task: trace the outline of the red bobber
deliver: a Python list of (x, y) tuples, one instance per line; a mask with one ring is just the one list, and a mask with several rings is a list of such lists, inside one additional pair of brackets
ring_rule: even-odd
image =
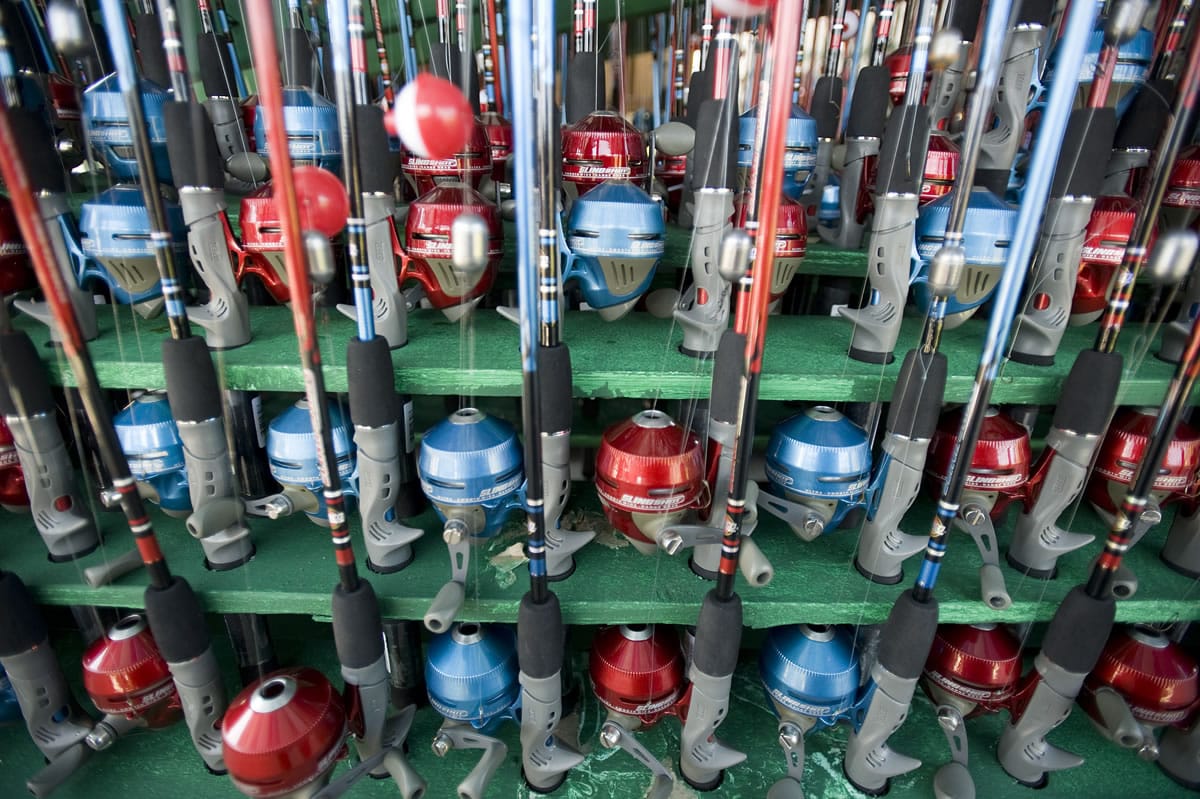
[(385, 119), (389, 133), (400, 138), (405, 148), (414, 152), (419, 158), (439, 160), (450, 158), (465, 148), (475, 123), (472, 108), (460, 89), (451, 81), (426, 73), (421, 73), (407, 83), (397, 96), (393, 107)]

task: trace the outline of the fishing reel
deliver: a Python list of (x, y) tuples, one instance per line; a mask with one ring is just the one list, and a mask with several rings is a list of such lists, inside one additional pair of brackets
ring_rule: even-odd
[[(86, 140), (115, 180), (137, 182), (139, 175), (134, 146), (134, 137), (116, 73), (112, 73), (84, 90), (82, 116)], [(139, 78), (139, 94), (158, 181), (170, 184), (172, 179), (166, 144), (167, 139), (164, 106), (170, 100), (170, 92), (147, 79)]]
[[(162, 290), (151, 233), (152, 225), (140, 190), (137, 186), (121, 184), (108, 189), (82, 205), (79, 221), (80, 238), (74, 255), (77, 262), (79, 285), (84, 286), (91, 280), (98, 280), (108, 288), (115, 302), (132, 305), (141, 316), (151, 318), (163, 310)], [(181, 286), (186, 289), (190, 282), (191, 267), (186, 251), (186, 228), (180, 206), (163, 199)], [(68, 247), (74, 250), (73, 242), (68, 239)]]
[(1164, 727), (1185, 728), (1200, 707), (1200, 666), (1192, 656), (1162, 632), (1149, 626), (1141, 624), (1114, 629), (1100, 657), (1099, 662), (1085, 681), (1077, 700), (1102, 735), (1124, 748), (1135, 750), (1143, 760), (1157, 760), (1160, 751), (1155, 731)]
[[(981, 555), (980, 583), (983, 600), (994, 609), (1004, 609), (1012, 605), (999, 566), (999, 551), (994, 521), (1002, 520), (1011, 502), (1023, 502), (1027, 496), (1032, 457), (1029, 433), (1025, 428), (994, 408), (987, 408), (965, 481), (955, 526), (971, 535)], [(940, 498), (942, 486), (954, 456), (962, 415), (962, 409), (943, 415), (930, 443), (925, 469), (926, 492), (936, 500)]]
[(1191, 227), (1195, 229), (1200, 218), (1200, 144), (1194, 144), (1182, 151), (1171, 173), (1169, 185), (1163, 200), (1162, 216), (1164, 229), (1169, 230)]
[(679, 636), (672, 626), (635, 624), (601, 628), (596, 634), (589, 654), (588, 669), (596, 697), (608, 713), (598, 736), (603, 747), (623, 749), (648, 768), (654, 776), (654, 786), (649, 794), (656, 799), (669, 794), (675, 783), (666, 767), (639, 742), (634, 734), (637, 730), (650, 727), (665, 717), (672, 715), (684, 720), (691, 692), (685, 677), (685, 660)]
[[(961, 158), (961, 154), (957, 146), (944, 132), (933, 131), (929, 138), (924, 170), (919, 191), (919, 206), (925, 206), (947, 195), (953, 190)], [(864, 168), (864, 177), (860, 184), (860, 193), (858, 205), (858, 217), (863, 220), (874, 211), (874, 198), (878, 173), (878, 156), (870, 156)]]
[(569, 203), (607, 180), (627, 180), (639, 185), (644, 185), (650, 169), (646, 152), (646, 143), (643, 133), (622, 117), (612, 112), (598, 111), (590, 114), (576, 124), (565, 127), (561, 135), (562, 169), (562, 185)]
[(494, 168), (491, 142), (483, 124), (477, 118), (472, 125), (470, 134), (463, 150), (448, 158), (429, 158), (420, 156), (406, 147), (402, 149), (400, 165), (406, 182), (417, 198), (425, 195), (439, 185), (450, 183), (464, 183), (478, 191), (485, 178), (491, 178)]
[(688, 154), (668, 154), (656, 149), (653, 170), (655, 181), (661, 188), (667, 208), (673, 214), (677, 213), (682, 199), (684, 184), (687, 174)]
[(513, 134), (511, 122), (504, 117), (494, 112), (485, 112), (479, 116), (479, 122), (482, 127), (490, 148), (492, 166), (491, 171), (491, 180), (496, 184), (502, 184), (507, 182), (507, 171), (508, 161), (512, 153)]
[[(783, 163), (783, 193), (791, 199), (797, 200), (805, 190), (816, 166), (818, 141), (816, 119), (794, 104), (787, 125)], [(755, 147), (755, 138), (758, 119), (758, 108), (750, 108), (739, 117), (737, 159), (739, 192), (745, 192), (751, 179), (750, 175)]]
[[(313, 432), (309, 406), (307, 399), (300, 399), (273, 419), (267, 427), (266, 450), (271, 476), (283, 487), (281, 492), (247, 503), (247, 513), (277, 519), (302, 511), (315, 525), (327, 527), (326, 505), (317, 455), (318, 443)], [(346, 501), (346, 512), (352, 511), (357, 490), (356, 462), (352, 426), (336, 402), (331, 402), (328, 407), (333, 445), (333, 452)]]
[(521, 693), (515, 634), (510, 627), (503, 625), (486, 625), (473, 622), (458, 622), (445, 631), (432, 637), (426, 650), (425, 679), (430, 704), (445, 719), (432, 741), (432, 749), (439, 758), (456, 749), (482, 749), (483, 754), (479, 762), (457, 788), (456, 795), (465, 799), (482, 799), (492, 776), (507, 756), (507, 746), (493, 735), (506, 720), (519, 721)]
[(20, 465), (15, 443), (10, 430), (3, 417), (0, 415), (0, 507), (12, 512), (28, 513), (30, 506), (24, 475)]
[(605, 321), (615, 321), (631, 310), (648, 289), (664, 251), (666, 229), (661, 205), (636, 185), (626, 180), (608, 180), (581, 196), (572, 205), (566, 227), (566, 243), (568, 250), (562, 279), (578, 281), (584, 301), (598, 312)]
[[(192, 511), (183, 445), (165, 393), (147, 393), (141, 395), (113, 418), (113, 424), (133, 477), (137, 482), (139, 495), (156, 504), (169, 516), (180, 518), (190, 515)], [(103, 492), (102, 498), (106, 507), (116, 507), (120, 502), (120, 495), (114, 488)]]
[(1097, 199), (1086, 230), (1079, 271), (1073, 296), (1069, 323), (1073, 326), (1088, 324), (1098, 319), (1106, 307), (1108, 290), (1114, 275), (1122, 260), (1136, 221), (1134, 202), (1129, 196), (1108, 196)]
[(813, 541), (821, 535), (856, 526), (868, 503), (871, 468), (871, 449), (865, 432), (839, 412), (829, 406), (815, 406), (780, 423), (772, 432), (765, 455), (765, 469), (770, 491), (759, 492), (757, 504), (760, 508), (783, 520), (803, 541)]
[[(401, 262), (400, 281), (411, 278), (418, 282), (430, 304), (452, 321), (457, 321), (473, 310), (494, 283), (503, 254), (503, 229), (498, 208), (469, 186), (463, 183), (447, 182), (433, 187), (410, 205), (405, 224), (405, 246), (399, 253)], [(465, 271), (454, 263), (453, 229), (455, 220), (464, 214), (474, 214), (484, 221), (487, 232), (487, 264), (476, 271)]]
[(704, 508), (708, 503), (709, 487), (705, 479), (705, 466), (699, 439), (695, 434), (677, 425), (668, 414), (657, 410), (646, 410), (605, 430), (596, 458), (594, 483), (607, 520), (642, 554), (651, 555), (657, 550), (659, 536), (665, 528), (683, 521), (689, 510)]
[[(1123, 116), (1132, 103), (1134, 98), (1148, 78), (1155, 55), (1155, 38), (1153, 32), (1143, 27), (1118, 45), (1117, 61), (1112, 71), (1111, 84), (1107, 99), (1107, 105), (1116, 109), (1118, 117)], [(1096, 75), (1109, 21), (1100, 19), (1088, 42), (1088, 50), (1077, 78), (1078, 84), (1076, 107), (1084, 107), (1090, 94), (1092, 81)], [(1057, 71), (1057, 47), (1051, 51), (1045, 70), (1043, 81), (1045, 88), (1043, 97), (1047, 97)]]
[(182, 704), (166, 661), (161, 655), (144, 616), (135, 614), (122, 618), (86, 650), (82, 658), (83, 686), (93, 703), (104, 715), (86, 739), (87, 746), (96, 751), (107, 749), (119, 737), (139, 728), (155, 730), (170, 726), (183, 718)]
[(36, 286), (36, 281), (31, 266), (27, 249), (21, 236), (11, 202), (7, 197), (0, 197), (0, 293), (6, 296)]
[(465, 598), (465, 586), (473, 541), (495, 536), (512, 513), (523, 508), (525, 485), (522, 448), (514, 428), (506, 422), (473, 408), (465, 408), (454, 413), (425, 433), (422, 439), (417, 465), (422, 489), (443, 522), (442, 536), (448, 547), (451, 563), (451, 579), (441, 588), (424, 616), (424, 623), (431, 632), (442, 633), (449, 628)]
[(290, 290), (288, 286), (280, 213), (274, 198), (273, 185), (269, 182), (241, 198), (238, 221), (241, 228), (242, 244), (237, 253), (237, 267), (235, 276), (238, 283), (242, 285), (249, 274), (257, 277), (268, 294), (277, 302), (282, 304), (290, 301)]
[(292, 667), (275, 672), (244, 688), (228, 706), (222, 721), (222, 748), (224, 761), (233, 784), (241, 794), (259, 799), (310, 799), (328, 784), (338, 761), (346, 757), (347, 717), (342, 698), (324, 675), (309, 667)]
[[(912, 44), (905, 44), (895, 50), (884, 58), (883, 66), (887, 69), (890, 75), (890, 80), (888, 88), (888, 95), (894, 107), (898, 107), (903, 104), (907, 91), (907, 86), (911, 68), (912, 52)], [(926, 70), (921, 97), (921, 102), (925, 102), (932, 82), (932, 70)]]
[(770, 796), (801, 797), (805, 756), (804, 736), (815, 729), (825, 729), (844, 721), (856, 727), (862, 723), (875, 688), (873, 682), (861, 687), (859, 658), (854, 646), (854, 633), (849, 627), (800, 624), (771, 628), (760, 651), (759, 672), (767, 699), (779, 720), (778, 740), (787, 761), (787, 775), (772, 787)]
[[(305, 87), (283, 88), (283, 111), (284, 127), (287, 132), (289, 155), (295, 165), (309, 165), (324, 168), (336, 174), (341, 174), (343, 156), (337, 120), (336, 106), (311, 88)], [(256, 106), (253, 132), (256, 152), (265, 160), (269, 154), (269, 145), (266, 134), (264, 113)]]
[[(773, 305), (772, 311), (783, 297), (797, 273), (807, 252), (808, 228), (807, 215), (804, 207), (799, 201), (785, 195), (781, 199), (777, 216), (775, 246), (775, 262), (770, 290), (770, 301)], [(735, 226), (746, 230), (754, 240), (756, 232), (747, 228), (749, 207), (740, 199), (735, 205)]]
[(85, 160), (83, 121), (76, 84), (66, 76), (51, 72), (33, 72), (19, 69), (17, 77), (21, 95), (21, 107), (33, 111), (42, 113), (55, 135), (54, 150), (61, 158), (64, 166), (71, 171)]
[[(946, 301), (944, 325), (948, 330), (959, 326), (973, 315), (976, 309), (989, 299), (998, 284), (1006, 261), (1009, 245), (1016, 231), (1017, 209), (1002, 200), (988, 189), (976, 186), (972, 190), (963, 226), (962, 243), (966, 260), (957, 289)], [(915, 228), (916, 245), (913, 262), (913, 285), (918, 307), (922, 313), (928, 313), (934, 296), (928, 286), (928, 272), (930, 261), (945, 242), (945, 231), (954, 197), (948, 194), (921, 208)]]

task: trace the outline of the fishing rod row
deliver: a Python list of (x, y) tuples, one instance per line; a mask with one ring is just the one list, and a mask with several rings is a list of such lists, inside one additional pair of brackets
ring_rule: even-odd
[[(571, 673), (558, 586), (579, 579), (576, 556), (601, 534), (661, 563), (687, 549), (691, 575), (708, 582), (692, 634), (648, 624), (607, 626), (591, 642), (589, 681), (606, 714), (597, 742), (627, 751), (653, 775), (649, 795), (667, 797), (678, 778), (699, 792), (716, 790), (747, 755), (715, 733), (730, 714), (745, 617), (738, 585), (768, 592), (776, 570), (753, 534), (766, 512), (814, 549), (827, 534), (858, 535), (849, 580), (864, 588), (914, 579), (880, 627), (777, 626), (761, 643), (759, 669), (788, 767), (769, 795), (803, 796), (806, 736), (839, 723), (850, 729), (841, 769), (851, 786), (876, 795), (921, 763), (889, 746), (922, 685), (953, 752), (932, 778), (936, 796), (975, 796), (964, 727), (970, 718), (1006, 710), (996, 758), (1013, 780), (1034, 789), (1083, 760), (1045, 740), (1079, 702), (1105, 736), (1153, 761), (1181, 786), (1200, 787), (1197, 667), (1177, 618), (1117, 629), (1115, 605), (1140, 589), (1123, 556), (1176, 506), (1160, 559), (1192, 582), (1200, 575), (1200, 434), (1184, 420), (1199, 367), (1195, 110), (1200, 93), (1200, 16), (1188, 1), (1091, 3), (909, 2), (894, 35), (895, 4), (849, 12), (839, 1), (809, 39), (803, 0), (682, 5), (658, 21), (651, 109), (627, 109), (623, 28), (617, 27), (612, 94), (593, 0), (579, 0), (562, 54), (552, 4), (441, 3), (420, 47), (400, 5), (402, 72), (392, 73), (379, 6), (344, 0), (316, 7), (248, 0), (240, 10), (253, 73), (224, 6), (200, 2), (196, 30), (184, 30), (173, 0), (144, 5), (6, 2), (0, 9), (0, 146), (10, 231), (0, 329), (1, 399), (11, 447), (6, 505), (27, 504), (50, 559), (94, 586), (147, 574), (143, 609), (91, 634), (82, 674), (99, 722), (76, 705), (31, 593), (15, 572), (0, 572), (0, 663), (45, 765), (26, 785), (45, 796), (128, 732), (183, 722), (200, 762), (247, 796), (334, 797), (371, 774), (413, 798), (433, 785), (408, 762), (421, 672), (441, 723), (432, 751), (484, 750), (457, 795), (482, 796), (508, 749), (493, 733), (510, 720), (519, 728), (521, 775), (534, 792), (557, 792), (588, 758), (589, 742), (567, 739)], [(168, 563), (146, 503), (183, 520), (208, 569), (250, 582), (270, 520), (300, 514), (329, 533), (338, 578), (328, 605), (344, 697), (318, 669), (279, 663), (264, 615), (224, 615), (244, 688), (229, 703), (198, 593)], [(759, 389), (772, 311), (779, 311), (810, 241), (865, 254), (863, 301), (838, 303), (847, 363), (899, 364), (894, 390), (871, 403), (810, 406), (771, 426), (765, 449), (755, 453)], [(574, 303), (618, 331), (632, 313), (671, 318), (662, 349), (713, 379), (670, 414), (658, 401), (604, 427), (594, 451), (573, 447), (572, 359)], [(969, 533), (979, 552), (979, 599), (998, 624), (1012, 603), (1000, 557), (1033, 586), (1049, 582), (1095, 538), (1068, 528), (1086, 502), (1109, 530), (1082, 583), (1064, 595), (1026, 671), (1030, 626), (940, 624), (936, 587), (953, 528)], [(423, 303), (461, 328), (462, 397), (415, 441), (414, 398), (395, 391), (395, 360), (423, 332), (407, 313)], [(258, 304), (287, 306), (305, 395), (295, 402), (270, 399), (223, 384), (224, 354), (252, 344)], [(473, 403), (471, 337), (477, 315), (497, 313), (519, 327), (520, 428)], [(94, 294), (137, 321), (118, 350), (160, 344), (165, 390), (130, 393), (115, 414), (87, 345), (101, 331)], [(479, 550), (520, 516), (525, 534), (509, 555), (529, 577), (514, 629), (463, 619), (481, 572)], [(384, 616), (374, 582), (399, 592), (418, 540), (439, 526), (451, 571), (424, 611), (424, 657), (418, 627)], [(994, 408), (991, 391), (1007, 361), (1043, 368), (1074, 357), (1049, 423), (1035, 406)], [(974, 314), (987, 317), (979, 365), (965, 405), (944, 409), (947, 339)], [(1136, 376), (1151, 349), (1174, 369), (1159, 408), (1117, 408), (1122, 375)], [(137, 548), (115, 554), (98, 534), (96, 503), (120, 509)], [(677, 288), (654, 291), (670, 228), (689, 237)], [(648, 751), (636, 733), (668, 714), (681, 718), (677, 754)], [(921, 487), (936, 503), (928, 537), (904, 532)], [(355, 328), (338, 357), (318, 315), (344, 314)], [(1059, 352), (1068, 325), (1099, 323), (1091, 349)], [(516, 250), (515, 294), (497, 290), (504, 247)], [(327, 391), (326, 362), (345, 363), (346, 402)], [(589, 478), (602, 514), (579, 515), (578, 478)], [(904, 316), (922, 323), (915, 348), (895, 357)], [(54, 393), (45, 365), (69, 367), (75, 387)], [(1014, 503), (1020, 514), (1006, 547), (995, 526)], [(54, 346), (40, 353), (25, 330), (45, 323)], [(1142, 339), (1118, 350), (1119, 334), (1137, 319)], [(367, 31), (374, 31), (379, 75), (368, 70)], [(184, 35), (196, 44), (198, 85), (188, 67)], [(58, 407), (72, 409), (71, 436), (57, 423)]]

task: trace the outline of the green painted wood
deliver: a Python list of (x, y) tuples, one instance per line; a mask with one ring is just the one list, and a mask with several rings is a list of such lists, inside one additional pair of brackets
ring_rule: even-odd
[[(572, 349), (574, 395), (583, 398), (692, 398), (708, 395), (711, 365), (678, 353), (682, 332), (669, 321), (636, 312), (611, 325), (592, 312), (567, 313), (563, 336)], [(396, 387), (414, 394), (481, 396), (519, 396), (521, 386), (517, 327), (490, 310), (480, 310), (464, 322), (451, 322), (436, 311), (418, 311), (409, 316), (410, 343), (393, 353)], [(901, 359), (885, 367), (856, 362), (845, 355), (852, 330), (844, 320), (810, 316), (778, 316), (770, 321), (760, 389), (760, 399), (799, 401), (887, 401), (894, 387)], [(282, 307), (260, 307), (252, 310), (253, 342), (243, 347), (213, 355), (227, 387), (270, 392), (303, 392), (290, 311)], [(111, 388), (161, 388), (164, 384), (159, 342), (168, 335), (165, 317), (144, 321), (125, 306), (107, 306), (98, 313), (101, 335), (90, 346), (101, 383)], [(1054, 404), (1074, 353), (1090, 345), (1095, 331), (1087, 327), (1068, 329), (1057, 363), (1049, 369), (1006, 362), (992, 392), (994, 403)], [(969, 395), (986, 326), (984, 320), (972, 320), (947, 334), (942, 347), (949, 361), (946, 402), (964, 402)], [(1119, 395), (1120, 404), (1159, 404), (1173, 367), (1150, 356), (1138, 361), (1130, 356), (1138, 330), (1129, 330), (1120, 343), (1128, 364)], [(354, 334), (353, 323), (332, 309), (321, 308), (317, 316), (327, 386), (331, 392), (346, 392), (345, 344)], [(65, 359), (48, 345), (47, 329), (21, 316), (15, 321), (39, 343), (54, 382), (66, 386), (75, 384)], [(916, 344), (921, 320), (905, 319), (897, 350), (902, 353)]]
[[(998, 715), (969, 720), (970, 766), (978, 796), (990, 799), (1031, 799), (1035, 797), (1094, 797), (1098, 799), (1188, 796), (1153, 765), (1101, 738), (1081, 711), (1076, 710), (1049, 740), (1087, 758), (1082, 767), (1053, 775), (1046, 789), (1036, 792), (1015, 783), (997, 764), (993, 748), (1007, 717)], [(206, 773), (180, 724), (161, 731), (135, 733), (117, 742), (110, 750), (94, 755), (55, 795), (63, 799), (93, 799), (97, 797), (182, 797), (233, 799), (239, 796), (227, 778)], [(759, 685), (753, 651), (745, 651), (734, 680), (731, 712), (719, 730), (723, 740), (747, 753), (746, 761), (728, 772), (722, 785), (712, 793), (698, 794), (678, 780), (671, 799), (764, 797), (769, 787), (785, 773), (784, 760), (776, 742), (776, 722)], [(625, 753), (600, 747), (597, 734), (605, 716), (586, 679), (586, 653), (576, 650), (572, 659), (583, 697), (561, 722), (558, 733), (588, 756), (554, 795), (563, 799), (642, 799), (650, 785), (649, 773)], [(890, 797), (909, 799), (932, 796), (934, 773), (951, 758), (930, 702), (919, 692), (907, 721), (892, 741), (898, 750), (922, 759), (924, 766), (892, 782)], [(478, 752), (456, 751), (438, 759), (428, 746), (442, 720), (427, 706), (418, 711), (408, 739), (409, 762), (428, 782), (427, 799), (448, 799), (478, 760)], [(843, 726), (811, 732), (806, 741), (807, 755), (804, 785), (807, 796), (828, 799), (861, 799), (840, 773), (848, 729)], [(21, 726), (0, 728), (0, 796), (24, 796), (23, 779), (41, 766), (41, 757)], [(339, 683), (328, 632), (312, 628), (303, 644), (276, 636), (277, 650), (283, 662), (312, 664)], [(515, 724), (505, 725), (497, 734), (509, 749), (487, 792), (487, 797), (533, 798), (520, 776), (520, 745)], [(638, 733), (638, 739), (676, 775), (680, 722), (669, 717)], [(396, 797), (394, 783), (364, 779), (347, 795), (356, 799)], [(78, 669), (65, 642), (58, 645), (66, 672), (78, 684)], [(591, 631), (577, 630), (580, 648), (587, 646)]]
[[(186, 577), (199, 593), (207, 611), (328, 616), (335, 574), (327, 531), (302, 518), (253, 521), (257, 556), (238, 571), (216, 573), (205, 570), (199, 546), (189, 537), (180, 521), (155, 514), (158, 535), (172, 570)], [(693, 575), (682, 557), (640, 555), (604, 521), (591, 485), (575, 484), (572, 524), (597, 531), (597, 538), (578, 555), (575, 575), (556, 585), (566, 621), (572, 624), (653, 622), (693, 624), (708, 583)], [(875, 623), (883, 621), (896, 596), (915, 576), (915, 562), (899, 586), (871, 585), (853, 569), (854, 531), (829, 535), (809, 544), (800, 541), (777, 520), (764, 514), (755, 539), (776, 568), (775, 580), (766, 588), (751, 588), (739, 577), (747, 627), (762, 628), (787, 623)], [(83, 583), (81, 570), (133, 548), (119, 514), (101, 513), (106, 546), (76, 563), (51, 564), (37, 538), (30, 519), (1, 511), (0, 563), (21, 575), (44, 603), (141, 607), (145, 576), (137, 571), (112, 586), (92, 590)], [(937, 588), (943, 622), (1048, 621), (1068, 589), (1084, 579), (1090, 556), (1099, 551), (1100, 542), (1063, 560), (1059, 579), (1049, 582), (1031, 580), (1002, 565), (1014, 605), (997, 613), (978, 598), (979, 556), (968, 536), (955, 535)], [(521, 554), (522, 525), (516, 519), (473, 553), (462, 620), (514, 622), (527, 579)], [(1165, 521), (1128, 555), (1127, 562), (1143, 581), (1137, 596), (1118, 605), (1119, 620), (1160, 621), (1200, 618), (1195, 582), (1167, 569), (1156, 556), (1169, 526)], [(413, 522), (427, 532), (416, 546), (416, 561), (400, 574), (370, 576), (388, 617), (420, 619), (449, 574), (449, 563), (436, 518), (430, 510)], [(920, 532), (932, 517), (932, 504), (922, 498), (906, 518), (909, 532)], [(1104, 526), (1089, 508), (1081, 508), (1074, 529), (1103, 536)], [(356, 514), (351, 521), (361, 563), (364, 559)], [(1000, 531), (1001, 546), (1006, 546), (1015, 510)]]

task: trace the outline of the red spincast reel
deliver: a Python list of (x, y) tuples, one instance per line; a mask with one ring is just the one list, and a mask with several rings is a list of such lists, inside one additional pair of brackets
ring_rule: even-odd
[(923, 675), (922, 686), (935, 704), (953, 701), (965, 718), (996, 712), (1008, 706), (1021, 675), (1021, 648), (1019, 639), (1004, 627), (993, 624), (961, 625), (939, 625)]
[(181, 703), (168, 667), (160, 652), (143, 616), (129, 615), (120, 620), (86, 650), (82, 660), (83, 686), (94, 704), (103, 713), (136, 721), (138, 725), (153, 729), (169, 726), (183, 717)]
[(477, 118), (473, 123), (464, 149), (447, 158), (432, 158), (422, 157), (406, 147), (402, 150), (401, 169), (408, 183), (417, 196), (424, 195), (440, 184), (449, 182), (469, 184), (473, 189), (478, 189), (483, 179), (492, 175), (493, 169), (492, 143), (483, 124)]
[(1109, 286), (1125, 252), (1136, 220), (1136, 212), (1132, 198), (1125, 196), (1106, 196), (1096, 202), (1086, 231), (1075, 291), (1072, 300), (1071, 325), (1087, 324), (1099, 318), (1105, 308)]
[[(990, 513), (994, 520), (1000, 517), (1011, 501), (1023, 499), (1030, 473), (1032, 456), (1028, 430), (994, 408), (989, 408), (985, 417), (963, 490), (992, 499)], [(962, 410), (956, 410), (943, 416), (930, 444), (925, 471), (927, 489), (934, 497), (938, 496), (950, 464), (962, 416)]]
[(565, 127), (561, 134), (562, 164), (563, 187), (578, 197), (608, 179), (629, 180), (640, 186), (644, 184), (649, 169), (644, 136), (638, 129), (615, 113), (601, 111), (592, 113), (574, 125)]
[(636, 718), (644, 725), (650, 726), (666, 715), (680, 715), (685, 713), (688, 696), (684, 672), (684, 660), (678, 635), (671, 626), (638, 624), (603, 628), (596, 633), (589, 656), (589, 673), (597, 699), (611, 712)]
[(1177, 160), (1172, 171), (1167, 191), (1164, 196), (1162, 213), (1166, 230), (1195, 226), (1200, 217), (1200, 144), (1195, 144), (1184, 149)]
[(504, 182), (506, 178), (507, 161), (512, 152), (512, 146), (513, 140), (511, 123), (505, 118), (493, 112), (484, 112), (479, 119), (490, 147), (491, 159), (492, 163), (491, 174), (492, 180), (496, 182)]
[[(919, 199), (919, 204), (924, 205), (949, 193), (953, 188), (961, 158), (960, 150), (945, 134), (935, 131), (930, 137)], [(873, 196), (876, 189), (878, 170), (878, 156), (870, 156), (864, 166), (864, 178), (861, 182), (856, 208), (859, 221), (863, 221), (874, 211)]]
[(231, 703), (222, 720), (223, 755), (230, 776), (238, 790), (249, 796), (265, 799), (288, 796), (300, 790), (325, 783), (338, 759), (344, 756), (347, 719), (341, 698), (323, 674), (313, 668), (297, 667), (278, 671), (245, 688)]
[[(1147, 449), (1150, 435), (1158, 412), (1157, 408), (1122, 410), (1113, 421), (1102, 445), (1086, 491), (1087, 498), (1099, 512), (1111, 518), (1120, 504)], [(1195, 497), (1198, 489), (1197, 470), (1200, 466), (1200, 431), (1181, 421), (1153, 484), (1151, 495), (1160, 508), (1179, 500)]]
[(645, 554), (653, 553), (658, 532), (667, 525), (679, 520), (688, 509), (704, 506), (707, 497), (704, 462), (698, 437), (679, 426), (665, 413), (655, 410), (641, 412), (630, 419), (611, 426), (605, 431), (597, 456), (595, 472), (595, 485), (608, 521)]
[[(474, 307), (474, 301), (486, 294), (494, 282), (503, 253), (503, 230), (498, 209), (475, 190), (463, 184), (443, 184), (434, 188), (411, 204), (405, 226), (405, 242), (400, 279), (413, 278), (421, 284), (431, 304), (454, 320)], [(488, 259), (486, 267), (477, 272), (469, 273), (455, 267), (452, 261), (453, 248), (451, 230), (455, 219), (462, 213), (476, 214), (484, 220), (488, 229)]]
[(1162, 633), (1145, 625), (1116, 628), (1105, 647), (1098, 663), (1086, 680), (1079, 698), (1080, 704), (1092, 718), (1101, 723), (1094, 693), (1100, 688), (1111, 688), (1124, 699), (1135, 719), (1151, 727), (1170, 725), (1182, 726), (1189, 721), (1200, 700), (1200, 667), (1195, 659), (1180, 646)]
[(28, 252), (21, 236), (11, 202), (7, 197), (0, 196), (0, 294), (9, 294), (35, 286), (34, 275), (31, 268)]
[[(782, 196), (777, 217), (777, 231), (775, 249), (775, 268), (770, 294), (772, 301), (780, 299), (787, 290), (806, 254), (808, 232), (805, 208), (801, 203), (786, 196)], [(748, 207), (739, 199), (735, 208), (735, 225), (744, 229), (747, 221)]]
[(283, 304), (290, 300), (283, 246), (282, 224), (277, 205), (274, 201), (272, 183), (267, 183), (241, 199), (239, 218), (242, 236), (242, 249), (238, 257), (236, 279), (241, 284), (250, 273), (258, 278), (272, 298)]
[(11, 432), (2, 416), (0, 416), (0, 507), (13, 511), (29, 511), (29, 501), (23, 472), (20, 465), (14, 441)]
[(686, 176), (688, 155), (667, 155), (657, 152), (654, 168), (654, 175), (664, 188), (666, 192), (665, 202), (672, 212), (678, 211), (682, 196), (682, 189)]
[[(884, 58), (884, 65), (889, 71), (891, 78), (889, 85), (889, 96), (894, 106), (899, 106), (904, 102), (911, 65), (912, 49), (911, 45), (903, 45)], [(922, 91), (922, 102), (925, 102), (932, 79), (932, 72), (926, 71), (925, 84)]]

